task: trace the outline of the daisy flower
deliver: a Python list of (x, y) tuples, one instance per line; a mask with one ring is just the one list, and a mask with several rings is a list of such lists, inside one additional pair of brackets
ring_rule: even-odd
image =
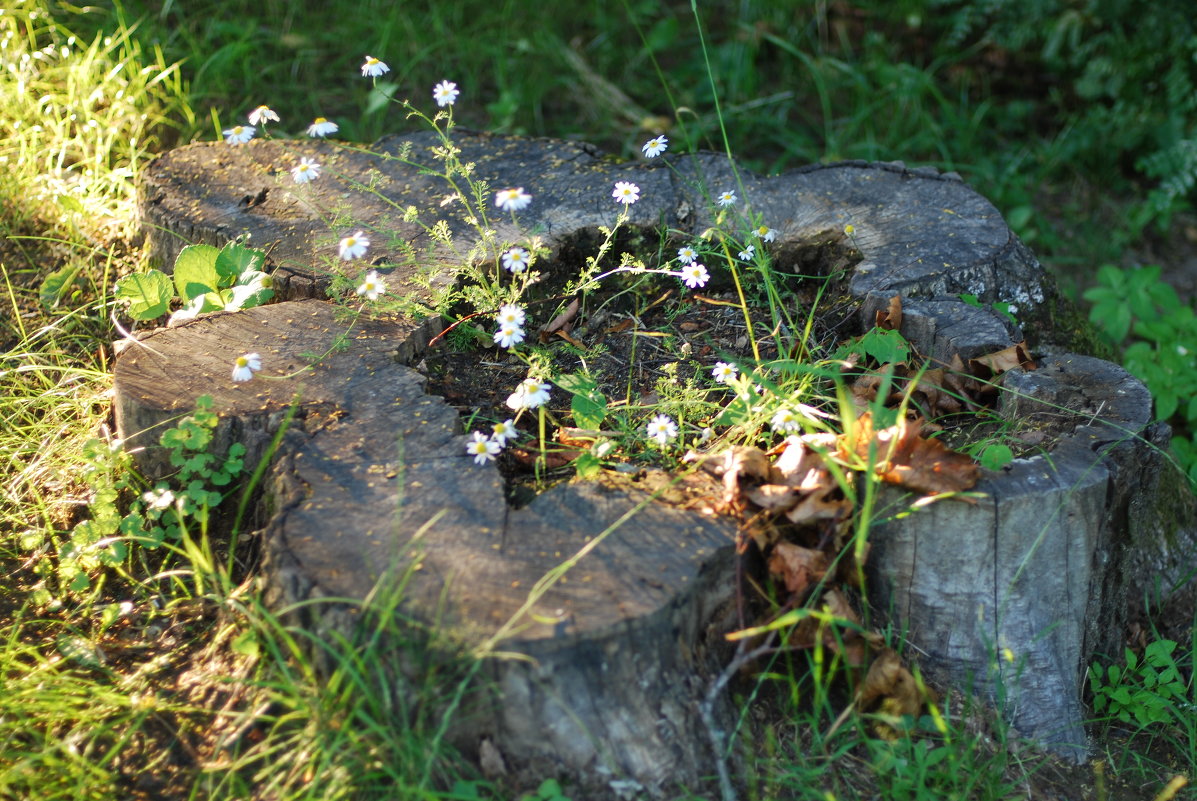
[(698, 258), (698, 252), (688, 245), (679, 249), (677, 253), (678, 260), (684, 264), (689, 264), (693, 262)]
[(508, 441), (518, 439), (519, 433), (512, 418), (505, 421), (495, 423), (492, 427), (491, 439), (496, 442), (504, 448)]
[(523, 273), (530, 265), (530, 255), (528, 251), (519, 247), (513, 247), (503, 254), (502, 259), (504, 268), (514, 274)]
[(452, 106), (460, 92), (454, 82), (443, 80), (434, 87), (433, 96), (439, 107)]
[(846, 224), (843, 230), (845, 235), (851, 237), (855, 232), (855, 227), (851, 224)]
[(377, 299), (379, 295), (385, 292), (385, 280), (375, 271), (370, 271), (365, 277), (362, 284), (358, 286), (356, 293), (360, 296), (365, 296), (368, 300), (373, 301)]
[(682, 278), (688, 287), (693, 288), (703, 287), (709, 279), (709, 274), (705, 266), (700, 263), (692, 262), (683, 267), (681, 271)]
[(295, 182), (301, 184), (309, 182), (320, 176), (321, 168), (315, 160), (307, 157), (303, 157), (300, 164), (295, 167), (291, 170)]
[(321, 137), (325, 137), (338, 131), (340, 127), (335, 123), (323, 117), (317, 117), (308, 128), (307, 132), (309, 136), (314, 138)]
[(660, 447), (665, 447), (668, 442), (676, 438), (678, 434), (678, 429), (676, 424), (668, 415), (660, 414), (652, 418), (646, 427), (646, 436), (650, 439), (656, 439)]
[(235, 359), (232, 374), (232, 380), (235, 382), (243, 382), (248, 381), (253, 377), (253, 373), (261, 370), (261, 361), (258, 353), (247, 353)]
[(755, 254), (755, 246), (751, 245), (748, 245), (745, 250), (739, 252), (738, 257), (743, 261), (752, 261)]
[(766, 225), (762, 225), (754, 229), (753, 233), (765, 242), (774, 242), (777, 232)]
[(265, 105), (260, 105), (248, 114), (248, 120), (252, 126), (263, 125), (267, 122), (272, 121), (278, 122), (280, 119), (277, 113)]
[(635, 183), (619, 181), (615, 183), (612, 196), (616, 201), (625, 205), (630, 205), (638, 201), (640, 189)]
[(251, 140), (255, 133), (255, 127), (251, 125), (237, 125), (229, 129), (222, 131), (227, 143), (236, 145), (245, 143)]
[(481, 432), (474, 432), (471, 441), (466, 444), (466, 452), (474, 457), (474, 461), (479, 465), (483, 465), (488, 461), (493, 461), (502, 448), (501, 444), (488, 437)]
[(733, 379), (737, 376), (738, 372), (737, 368), (732, 364), (724, 362), (717, 362), (712, 371), (712, 377), (718, 383), (725, 383)]
[(773, 431), (788, 433), (797, 431), (801, 429), (800, 421), (804, 418), (798, 412), (791, 408), (785, 407), (776, 412), (771, 421), (771, 427)]
[(350, 260), (362, 257), (369, 246), (369, 240), (364, 236), (362, 231), (359, 231), (354, 234), (346, 237), (341, 240), (339, 244), (339, 254), (341, 259), (346, 260)]
[(527, 378), (516, 389), (514, 393), (507, 398), (506, 405), (513, 410), (531, 409), (544, 405), (550, 398), (551, 383), (542, 383), (538, 378)]
[(647, 141), (642, 147), (645, 157), (650, 158), (657, 157), (667, 149), (668, 141), (664, 135), (660, 135)]
[(503, 211), (515, 212), (523, 209), (531, 202), (532, 196), (524, 191), (521, 187), (498, 191), (495, 196), (495, 205)]
[(721, 193), (717, 198), (718, 205), (722, 207), (726, 207), (734, 205), (737, 201), (737, 197), (735, 191), (729, 190)]
[(521, 307), (515, 304), (506, 304), (500, 308), (495, 321), (500, 325), (513, 325), (522, 326), (525, 321), (525, 312)]
[(380, 60), (371, 56), (367, 55), (361, 69), (363, 77), (378, 77), (391, 70), (388, 66)]
[(494, 342), (503, 348), (510, 348), (524, 340), (525, 334), (524, 329), (517, 324), (503, 324), (494, 335)]

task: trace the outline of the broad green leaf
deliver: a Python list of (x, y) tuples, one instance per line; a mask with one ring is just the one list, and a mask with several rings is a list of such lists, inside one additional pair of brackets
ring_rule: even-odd
[(251, 308), (263, 305), (274, 295), (273, 290), (260, 284), (233, 286), (228, 293), (229, 299), (223, 307), (225, 311), (235, 311), (246, 308)]
[(147, 320), (156, 318), (166, 313), (174, 293), (170, 278), (158, 270), (152, 270), (148, 272), (131, 274), (120, 281), (115, 293), (117, 300), (126, 300), (130, 302), (129, 315), (138, 320)]
[(568, 374), (557, 378), (557, 385), (573, 394), (571, 408), (575, 422), (580, 428), (599, 429), (606, 415), (606, 399), (597, 389), (597, 383), (590, 377), (579, 374)]
[(904, 362), (909, 356), (910, 351), (909, 344), (899, 332), (877, 328), (873, 328), (860, 339), (859, 346), (861, 350), (881, 364), (886, 364)]
[(572, 463), (579, 478), (590, 478), (598, 475), (601, 471), (601, 460), (596, 456), (589, 452), (585, 452), (576, 459)]
[(260, 249), (250, 248), (236, 242), (230, 242), (221, 249), (215, 261), (215, 268), (223, 287), (231, 286), (241, 274), (248, 270), (260, 271), (264, 261), (265, 252)]
[(218, 291), (220, 282), (216, 267), (216, 261), (220, 251), (209, 245), (190, 245), (181, 251), (175, 262), (173, 274), (176, 288), (180, 297), (188, 304), (199, 295)]
[(979, 460), (982, 467), (987, 470), (996, 471), (1001, 469), (1013, 461), (1013, 452), (1008, 446), (998, 443), (989, 445), (982, 453)]
[(49, 274), (42, 282), (39, 288), (39, 296), (43, 306), (52, 307), (58, 304), (67, 291), (73, 287), (80, 272), (80, 266), (76, 264), (70, 264)]

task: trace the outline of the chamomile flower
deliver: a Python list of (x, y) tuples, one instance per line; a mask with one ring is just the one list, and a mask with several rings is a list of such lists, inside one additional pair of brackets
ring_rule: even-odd
[(522, 326), (525, 322), (525, 312), (521, 307), (515, 304), (506, 304), (500, 308), (495, 320), (500, 326), (505, 325), (513, 325)]
[(664, 135), (660, 135), (649, 140), (642, 146), (642, 150), (646, 158), (653, 158), (658, 156), (666, 150), (668, 145), (668, 140)]
[(783, 407), (775, 413), (771, 421), (771, 429), (776, 432), (789, 433), (801, 430), (801, 422), (805, 417), (791, 407)]
[(234, 367), (232, 373), (232, 380), (235, 382), (243, 382), (248, 381), (253, 377), (253, 373), (261, 370), (261, 361), (258, 353), (248, 353), (238, 357), (234, 361)]
[(495, 423), (492, 427), (491, 439), (496, 442), (502, 447), (506, 447), (507, 442), (518, 438), (519, 432), (513, 419), (509, 419), (505, 421)]
[(689, 264), (695, 261), (698, 257), (698, 252), (690, 246), (684, 246), (677, 251), (677, 257), (680, 262), (684, 264)]
[(764, 242), (774, 242), (777, 232), (766, 225), (762, 224), (752, 232)]
[(474, 457), (475, 464), (484, 465), (488, 461), (493, 461), (502, 448), (502, 445), (481, 432), (473, 432), (472, 440), (466, 444), (466, 453)]
[(738, 199), (735, 192), (731, 190), (723, 192), (717, 196), (717, 202), (720, 207), (728, 207), (734, 205)]
[(369, 246), (369, 240), (364, 236), (362, 231), (359, 231), (354, 234), (346, 237), (341, 240), (339, 244), (339, 255), (342, 260), (351, 260), (364, 256)]
[(517, 387), (514, 393), (507, 398), (506, 405), (513, 410), (532, 409), (544, 405), (550, 398), (551, 383), (542, 383), (538, 378), (528, 378), (521, 382)]
[(443, 80), (434, 87), (433, 96), (439, 107), (452, 106), (460, 92), (454, 82)]
[(256, 130), (254, 126), (250, 125), (236, 125), (229, 129), (222, 131), (227, 143), (236, 145), (246, 143), (252, 139)]
[(703, 264), (696, 262), (691, 262), (683, 267), (681, 271), (682, 278), (688, 287), (693, 288), (703, 287), (709, 279), (709, 273)]
[(385, 280), (375, 271), (370, 271), (365, 277), (362, 284), (357, 287), (356, 293), (360, 296), (365, 296), (368, 300), (373, 301), (377, 299), (379, 295), (385, 292)]
[(718, 383), (726, 383), (736, 377), (738, 373), (737, 368), (732, 364), (724, 362), (717, 362), (712, 371), (712, 377)]
[(321, 138), (337, 132), (340, 128), (337, 124), (323, 117), (317, 117), (307, 129), (308, 137)]
[(299, 184), (307, 183), (320, 176), (321, 171), (321, 167), (315, 160), (307, 157), (303, 157), (298, 165), (291, 170), (295, 182)]
[(495, 205), (503, 211), (514, 212), (521, 210), (528, 206), (531, 201), (532, 196), (524, 191), (522, 187), (517, 187), (496, 192), (495, 199)]
[(519, 247), (514, 247), (503, 253), (502, 260), (504, 268), (514, 274), (518, 274), (524, 272), (530, 265), (530, 255), (528, 251)]
[(856, 230), (854, 226), (850, 223), (845, 225), (843, 230), (845, 235), (849, 237), (853, 236)]
[(615, 183), (612, 196), (616, 201), (625, 205), (630, 205), (636, 202), (639, 198), (640, 189), (635, 183), (619, 181)]
[(361, 69), (363, 77), (378, 77), (391, 70), (387, 64), (372, 56), (367, 55)]
[(668, 415), (660, 414), (652, 418), (646, 427), (646, 436), (650, 439), (655, 439), (658, 443), (660, 447), (664, 447), (678, 435), (678, 429), (676, 424)]
[(271, 121), (278, 122), (280, 119), (277, 113), (265, 105), (261, 105), (251, 111), (248, 117), (250, 124), (255, 126), (262, 125)]
[(752, 245), (748, 245), (745, 250), (739, 252), (738, 257), (743, 261), (752, 261), (755, 254), (755, 246)]
[(493, 335), (494, 342), (503, 348), (510, 348), (524, 341), (525, 335), (524, 329), (520, 326), (512, 323), (508, 323), (500, 326), (499, 330)]

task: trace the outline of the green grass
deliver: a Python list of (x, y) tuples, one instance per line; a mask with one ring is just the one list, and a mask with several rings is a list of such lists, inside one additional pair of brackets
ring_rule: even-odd
[[(0, 553), (7, 581), (0, 597), (0, 797), (39, 799), (242, 798), (257, 792), (288, 799), (436, 798), (460, 779), (459, 792), (492, 793), (455, 758), (442, 735), (473, 665), (466, 660), (430, 664), (421, 685), (403, 688), (384, 656), (344, 641), (316, 642), (261, 608), (252, 584), (196, 533), (191, 548), (97, 574), (86, 593), (65, 592), (53, 556), (94, 500), (78, 474), (86, 441), (105, 434), (109, 413), (112, 286), (117, 276), (142, 266), (134, 210), (136, 173), (151, 156), (180, 141), (210, 138), (262, 102), (283, 114), (282, 130), (297, 134), (318, 114), (338, 120), (345, 139), (365, 141), (412, 124), (354, 76), (365, 52), (387, 59), (397, 94), (427, 106), (432, 85), (445, 77), (461, 84), (460, 124), (494, 131), (582, 138), (626, 157), (660, 129), (692, 148), (723, 149), (721, 124), (736, 155), (763, 172), (839, 158), (902, 159), (959, 170), (997, 203), (1049, 264), (1104, 261), (1185, 206), (1185, 192), (1150, 195), (1161, 152), (1184, 155), (1185, 121), (1147, 97), (1136, 105), (1129, 89), (1104, 87), (1106, 117), (1076, 104), (1089, 91), (1083, 45), (1046, 52), (1041, 31), (1012, 29), (1004, 11), (967, 16), (983, 4), (960, 4), (943, 13), (926, 3), (782, 4), (754, 0), (702, 9), (714, 86), (710, 85), (689, 3), (626, 2), (619, 13), (590, 0), (557, 25), (531, 0), (414, 6), (373, 0), (329, 4), (322, 13), (284, 0), (107, 4), (87, 9), (38, 0), (11, 4), (0, 15), (0, 302), (0, 460)], [(804, 666), (779, 668), (737, 689), (784, 713), (763, 731), (745, 722), (733, 744), (750, 764), (747, 798), (1015, 798), (1050, 774), (1043, 761), (970, 702), (953, 696), (916, 724), (915, 736), (888, 743), (864, 716), (831, 731), (847, 698), (841, 685), (813, 682)], [(1197, 771), (1197, 718), (1178, 705), (1174, 723), (1125, 738), (1115, 726), (1104, 733), (1109, 770), (1156, 791), (1172, 773)], [(1110, 237), (1089, 221), (1095, 202), (1055, 199), (1113, 186), (1111, 217), (1125, 220)], [(1061, 69), (1076, 85), (1054, 96), (1020, 69)], [(404, 623), (382, 602), (362, 636), (370, 642)], [(1148, 142), (1135, 114), (1178, 130)], [(1105, 32), (1108, 40), (1147, 50), (1142, 36)], [(1035, 22), (1058, 22), (1049, 4), (1033, 4)], [(1107, 146), (1100, 126), (1132, 130)], [(333, 668), (319, 678), (311, 667), (316, 652)], [(1189, 16), (1163, 4), (1181, 30)], [(1191, 677), (1194, 642), (1181, 645)]]

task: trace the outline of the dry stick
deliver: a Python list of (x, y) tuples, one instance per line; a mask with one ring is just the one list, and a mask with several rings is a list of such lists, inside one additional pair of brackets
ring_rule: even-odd
[(747, 639), (739, 640), (734, 656), (712, 683), (699, 706), (700, 715), (710, 740), (718, 776), (722, 801), (736, 801), (736, 792), (732, 784), (725, 757), (726, 741), (726, 734), (715, 721), (714, 710), (715, 701), (734, 675), (747, 664), (774, 651), (772, 644), (777, 632), (771, 632), (765, 643), (751, 650), (747, 650)]

